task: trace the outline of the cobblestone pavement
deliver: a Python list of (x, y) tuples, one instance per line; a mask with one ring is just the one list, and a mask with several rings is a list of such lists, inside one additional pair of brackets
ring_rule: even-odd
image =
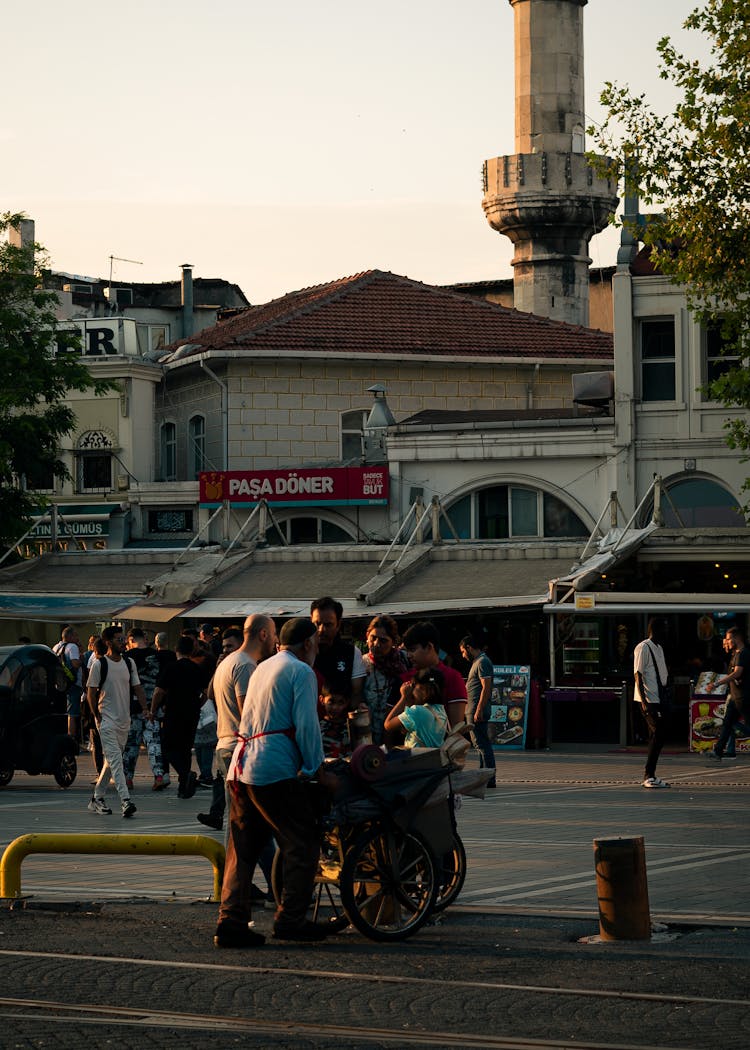
[[(204, 1047), (215, 1042), (258, 1047), (539, 1046), (745, 1048), (750, 1044), (750, 911), (746, 906), (750, 829), (746, 817), (750, 759), (708, 769), (697, 755), (664, 754), (658, 771), (674, 785), (669, 791), (647, 792), (639, 786), (643, 755), (628, 753), (504, 753), (497, 788), (484, 801), (466, 799), (458, 817), (470, 864), (461, 904), (407, 941), (383, 946), (348, 931), (317, 947), (273, 942), (251, 953), (217, 952), (211, 942), (217, 907), (208, 902), (212, 872), (205, 860), (192, 858), (30, 857), (23, 863), (23, 891), (30, 898), (0, 910), (0, 1047)], [(28, 831), (202, 832), (194, 814), (208, 806), (205, 795), (183, 803), (173, 793), (153, 794), (144, 775), (136, 783), (137, 818), (99, 818), (86, 812), (90, 776), (84, 755), (80, 777), (68, 792), (57, 791), (50, 779), (19, 776), (0, 795), (0, 846)], [(647, 942), (581, 943), (598, 931), (592, 840), (621, 836), (644, 836), (652, 917), (666, 922), (667, 930)], [(271, 911), (256, 915), (257, 929), (270, 933)]]

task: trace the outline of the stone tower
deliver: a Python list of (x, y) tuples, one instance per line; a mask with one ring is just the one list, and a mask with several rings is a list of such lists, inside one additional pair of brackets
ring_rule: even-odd
[(514, 243), (514, 304), (517, 309), (584, 326), (589, 324), (589, 240), (604, 227), (617, 206), (616, 184), (597, 176), (585, 159), (584, 129), (583, 8), (588, 0), (509, 0), (514, 12), (515, 66), (515, 154), (485, 161), (483, 209), (491, 226)]

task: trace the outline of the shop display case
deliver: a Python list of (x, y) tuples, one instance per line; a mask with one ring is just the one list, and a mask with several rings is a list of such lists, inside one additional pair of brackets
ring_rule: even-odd
[(563, 676), (579, 677), (594, 677), (600, 673), (600, 652), (599, 623), (587, 621), (576, 623), (569, 639), (562, 647)]

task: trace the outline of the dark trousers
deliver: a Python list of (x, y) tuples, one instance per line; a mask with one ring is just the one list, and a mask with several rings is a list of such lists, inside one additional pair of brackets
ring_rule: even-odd
[(178, 775), (178, 785), (180, 790), (184, 789), (187, 785), (192, 766), (192, 751), (197, 719), (197, 712), (195, 722), (170, 724), (165, 720), (161, 731), (162, 757), (166, 773), (169, 765), (173, 767)]
[(230, 829), (222, 888), (219, 922), (245, 926), (251, 915), (251, 875), (263, 852), (274, 836), (284, 854), (284, 882), (282, 902), (276, 916), (276, 923), (291, 926), (303, 923), (311, 901), (319, 856), (319, 839), (318, 822), (309, 785), (294, 779), (261, 786), (235, 782), (230, 793)]
[(729, 698), (726, 703), (725, 714), (719, 739), (715, 747), (715, 751), (717, 755), (721, 756), (730, 740), (733, 739), (735, 726), (741, 723), (746, 729), (747, 725), (747, 719), (743, 717), (743, 713), (739, 709), (733, 699)]
[[(480, 753), (480, 767), (495, 770), (496, 764), (493, 745), (489, 737), (489, 723), (486, 720), (482, 721), (473, 721), (472, 742), (474, 746)], [(495, 786), (495, 777), (489, 782), (491, 786)]]
[(659, 704), (642, 704), (643, 715), (649, 732), (649, 744), (644, 774), (644, 778), (655, 777), (657, 763), (666, 738), (666, 719)]

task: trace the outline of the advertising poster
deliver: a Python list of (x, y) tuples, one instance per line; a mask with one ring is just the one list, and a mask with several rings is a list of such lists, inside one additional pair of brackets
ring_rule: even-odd
[(488, 734), (495, 748), (522, 749), (525, 745), (526, 728), (528, 713), (530, 685), (530, 667), (523, 665), (493, 665), (493, 685), (490, 720)]
[[(699, 690), (704, 687), (699, 680), (690, 703), (690, 750), (694, 752), (706, 752), (714, 747), (720, 735), (725, 711), (726, 695), (720, 695), (725, 692), (726, 687), (710, 694), (705, 693), (701, 694)], [(750, 738), (741, 725), (735, 727), (735, 744), (737, 753), (750, 753)], [(717, 673), (716, 678), (720, 677)]]

